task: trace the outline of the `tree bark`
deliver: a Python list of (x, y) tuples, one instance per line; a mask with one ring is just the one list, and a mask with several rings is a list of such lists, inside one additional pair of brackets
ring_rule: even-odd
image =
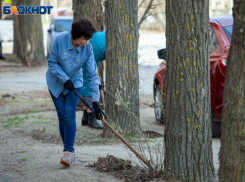
[(210, 88), (209, 41), (209, 1), (191, 0), (166, 0), (166, 7), (167, 25), (166, 34), (167, 44), (166, 91), (166, 117), (165, 148), (164, 171), (166, 181), (196, 181), (201, 182), (214, 180), (214, 172), (212, 148), (211, 121)]
[[(106, 93), (105, 97), (106, 103), (106, 112), (108, 115), (107, 119), (122, 136), (132, 136), (136, 134), (140, 126), (139, 119), (139, 87), (138, 64), (138, 40), (139, 36), (138, 27), (138, 1), (124, 0), (126, 1), (120, 0), (116, 1), (112, 0), (107, 0), (105, 3), (106, 33), (106, 72)], [(104, 127), (105, 137), (111, 137), (115, 135)]]
[(94, 25), (98, 32), (99, 31), (103, 31), (103, 22), (102, 18), (103, 14), (102, 9), (102, 5), (101, 0), (73, 0), (73, 19), (74, 21), (81, 18), (85, 18), (90, 20)]
[(222, 127), (221, 146), (219, 159), (220, 161), (219, 177), (220, 181), (227, 181), (232, 182), (245, 181), (245, 115), (245, 58), (245, 46), (244, 42), (245, 38), (245, 1), (234, 0), (233, 15), (234, 19), (232, 40), (229, 54), (227, 62), (226, 79), (225, 83), (224, 96), (223, 110), (222, 117)]
[[(43, 36), (43, 32), (41, 19), (41, 15), (17, 15), (19, 16), (14, 15), (14, 54), (16, 54), (18, 58), (22, 60), (23, 65), (28, 66), (33, 66), (45, 64), (46, 62), (44, 51)], [(39, 6), (40, 4), (40, 0), (25, 0), (21, 1), (17, 0), (13, 0), (13, 4), (17, 6), (20, 5), (30, 5)]]

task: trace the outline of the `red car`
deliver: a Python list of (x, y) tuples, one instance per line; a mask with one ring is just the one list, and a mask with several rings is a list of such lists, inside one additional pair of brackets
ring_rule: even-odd
[[(219, 17), (211, 18), (210, 21), (211, 28), (210, 33), (211, 40), (210, 49), (210, 64), (211, 98), (212, 124), (212, 133), (213, 137), (219, 137), (221, 133), (221, 120), (222, 116), (223, 96), (226, 68), (226, 60), (228, 56), (231, 39), (232, 35), (233, 21), (233, 17)], [(164, 111), (165, 89), (165, 81), (166, 61), (164, 60), (159, 66), (159, 68), (155, 74), (154, 79), (154, 86), (153, 84), (154, 92), (154, 97), (155, 105), (154, 105), (156, 121), (163, 123), (165, 114)], [(165, 59), (166, 48), (158, 51), (158, 55), (160, 59)]]

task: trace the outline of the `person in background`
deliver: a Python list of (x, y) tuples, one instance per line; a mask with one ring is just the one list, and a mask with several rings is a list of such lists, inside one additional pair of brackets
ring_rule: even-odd
[[(106, 37), (105, 32), (95, 32), (91, 40), (89, 41), (91, 44), (93, 48), (94, 56), (96, 62), (96, 66), (98, 66), (98, 63), (101, 61), (105, 60), (105, 55)], [(92, 128), (99, 129), (103, 129), (103, 126), (99, 123), (98, 122), (90, 110), (83, 104), (83, 117), (81, 122), (82, 126), (87, 126), (87, 125)], [(86, 75), (86, 69), (83, 69), (83, 76), (84, 74), (83, 81), (83, 86), (80, 93), (89, 104), (92, 105), (92, 93), (89, 86), (90, 82), (87, 76)], [(102, 88), (101, 84), (99, 88), (102, 89)]]
[[(99, 79), (97, 75), (97, 67), (95, 63), (92, 45), (88, 42), (96, 31), (92, 23), (86, 19), (80, 19), (80, 20), (73, 22), (71, 32), (63, 32), (57, 35), (52, 45), (51, 51), (47, 62), (48, 64), (48, 69), (46, 73), (46, 78), (51, 97), (56, 108), (59, 122), (59, 127), (60, 135), (62, 139), (64, 147), (63, 152), (63, 156), (60, 161), (60, 163), (66, 166), (70, 166), (74, 164), (75, 160), (75, 155), (74, 144), (76, 133), (76, 110), (78, 102), (78, 98), (73, 91), (74, 90), (80, 93), (83, 85), (83, 78), (86, 74), (86, 77), (89, 81), (89, 88), (92, 94), (92, 103), (96, 119), (102, 119), (102, 112), (98, 103), (100, 95), (99, 90)], [(83, 70), (87, 73), (83, 76)]]

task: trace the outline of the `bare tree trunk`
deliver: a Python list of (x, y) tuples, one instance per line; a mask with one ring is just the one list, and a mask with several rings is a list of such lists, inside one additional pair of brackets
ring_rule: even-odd
[(81, 18), (85, 18), (90, 20), (94, 25), (98, 32), (103, 30), (103, 22), (102, 18), (103, 14), (102, 9), (102, 5), (101, 0), (73, 0), (73, 19), (76, 20)]
[[(43, 33), (41, 18), (41, 15), (21, 15), (15, 16), (14, 14), (14, 52), (17, 56), (17, 57), (21, 59), (24, 65), (28, 66), (32, 66), (41, 65), (46, 63), (45, 55), (44, 54)], [(21, 1), (17, 0), (13, 0), (13, 4), (17, 6), (20, 5), (36, 5), (34, 6), (40, 5), (40, 0), (23, 0)]]
[[(120, 0), (116, 1), (112, 0), (106, 0), (105, 5), (106, 29), (106, 60), (107, 58), (106, 67), (106, 93), (105, 97), (106, 103), (106, 112), (113, 123), (113, 126), (124, 136), (130, 136), (135, 135), (140, 126), (139, 119), (139, 88), (138, 65), (138, 39), (139, 35), (138, 30), (138, 0)], [(111, 132), (105, 128), (105, 136), (108, 137), (114, 136)]]
[(212, 148), (211, 121), (210, 88), (209, 55), (209, 10), (209, 1), (189, 0), (166, 0), (167, 29), (166, 33), (167, 43), (167, 53), (166, 84), (166, 120), (165, 145), (164, 172), (167, 181), (196, 181), (200, 182), (209, 181), (214, 181), (214, 172)]
[(231, 45), (230, 51), (227, 63), (226, 77), (224, 93), (224, 98), (222, 118), (222, 128), (221, 143), (220, 156), (219, 158), (220, 162), (219, 177), (220, 181), (235, 182), (245, 181), (245, 115), (245, 55), (245, 46), (244, 42), (245, 38), (245, 1), (234, 0), (233, 15), (234, 19), (232, 40)]

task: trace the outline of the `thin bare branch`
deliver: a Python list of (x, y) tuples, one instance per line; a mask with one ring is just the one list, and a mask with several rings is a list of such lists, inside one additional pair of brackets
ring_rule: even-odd
[(145, 11), (138, 24), (138, 27), (139, 29), (142, 23), (147, 17), (146, 17), (148, 13), (152, 6), (152, 4), (154, 0), (150, 0), (150, 1)]
[(142, 0), (141, 4), (139, 5), (138, 9), (141, 8), (141, 7), (145, 1), (146, 0)]
[(160, 14), (165, 14), (165, 12), (161, 12), (159, 13), (151, 14), (149, 15), (154, 16)]

